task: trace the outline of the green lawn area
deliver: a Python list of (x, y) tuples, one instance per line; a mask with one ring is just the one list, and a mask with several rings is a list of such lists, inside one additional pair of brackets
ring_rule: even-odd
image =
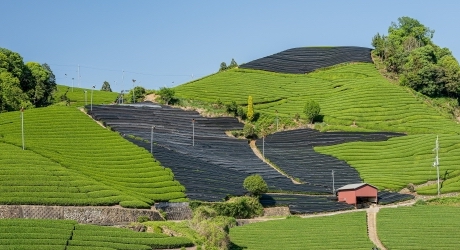
[(149, 152), (125, 140), (118, 134), (101, 127), (85, 114), (75, 107), (57, 106), (27, 110), (24, 114), (25, 145), (26, 151), (22, 151), (21, 140), (21, 121), (19, 112), (11, 112), (0, 114), (0, 183), (0, 204), (32, 204), (55, 205), (112, 205), (119, 204), (125, 207), (140, 207), (147, 208), (155, 201), (183, 200), (185, 196), (183, 186), (178, 182), (174, 180), (173, 173), (155, 160)]
[(428, 205), (411, 207), (403, 207), (391, 209), (381, 209), (377, 216), (377, 224), (378, 234), (381, 242), (389, 249), (458, 249), (460, 234), (460, 207), (456, 206)]
[(367, 235), (366, 216), (365, 212), (349, 213), (323, 217), (308, 218), (304, 219), (300, 218), (291, 218), (257, 223), (231, 228), (230, 233), (231, 241), (238, 246), (248, 250), (255, 249), (354, 249), (372, 249), (373, 244), (369, 239)]

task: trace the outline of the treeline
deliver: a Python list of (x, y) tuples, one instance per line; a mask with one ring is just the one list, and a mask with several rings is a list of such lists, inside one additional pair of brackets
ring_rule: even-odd
[(415, 19), (408, 17), (398, 18), (398, 23), (392, 23), (388, 30), (388, 35), (382, 35), (378, 34), (373, 37), (372, 44), (375, 49), (372, 53), (377, 56), (382, 60), (387, 72), (394, 74), (399, 81), (401, 85), (410, 87), (415, 90), (430, 97), (442, 97), (444, 96), (458, 98), (460, 97), (460, 68), (459, 64), (448, 48), (441, 48), (432, 42), (434, 31), (425, 26)]
[(14, 111), (22, 108), (41, 107), (46, 106), (53, 103), (52, 94), (56, 89), (55, 76), (48, 64), (41, 64), (34, 62), (30, 62), (24, 63), (22, 57), (17, 53), (4, 48), (0, 48), (0, 112)]

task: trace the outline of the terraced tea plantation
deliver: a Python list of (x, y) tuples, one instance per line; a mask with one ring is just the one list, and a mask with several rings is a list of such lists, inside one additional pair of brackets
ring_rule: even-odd
[[(70, 106), (80, 107), (91, 103), (91, 89), (86, 89), (82, 88), (72, 87), (61, 85), (57, 85), (57, 91), (52, 95), (59, 101), (61, 96), (65, 94), (70, 100)], [(93, 104), (109, 104), (114, 103), (118, 96), (118, 93), (112, 92), (100, 91), (98, 89), (93, 91)], [(64, 101), (56, 105), (66, 105)], [(85, 95), (85, 90), (86, 92), (86, 98)]]
[(460, 232), (458, 229), (460, 226), (460, 208), (456, 206), (428, 205), (423, 206), (407, 207), (403, 207), (392, 209), (381, 209), (377, 215), (378, 233), (380, 239), (385, 246), (389, 249), (457, 249), (460, 236)]
[(290, 49), (265, 57), (240, 65), (240, 68), (260, 70), (282, 73), (299, 74), (309, 73), (318, 69), (329, 67), (343, 63), (360, 62), (373, 63), (371, 56), (371, 49), (362, 47), (344, 46), (340, 47), (303, 47)]
[(177, 248), (191, 246), (194, 244), (188, 238), (182, 237), (169, 237), (163, 234), (134, 232), (128, 229), (90, 225), (82, 225), (70, 220), (44, 220), (22, 219), (2, 219), (0, 222), (0, 245), (2, 249), (14, 249), (61, 250), (80, 250), (84, 249), (105, 250), (125, 249), (128, 250), (147, 250), (161, 248)]
[(367, 130), (409, 133), (439, 133), (456, 134), (460, 133), (460, 128), (448, 115), (440, 113), (430, 106), (422, 101), (417, 99), (403, 87), (397, 86), (389, 82), (380, 75), (373, 64), (367, 63), (353, 63), (320, 70), (306, 75), (298, 74), (286, 74), (247, 69), (235, 69), (222, 72), (175, 87), (177, 97), (200, 100), (215, 103), (217, 99), (227, 104), (234, 100), (241, 105), (246, 105), (247, 99), (250, 94), (254, 99), (254, 111), (275, 120), (276, 110), (281, 118), (286, 117), (292, 119), (297, 114), (304, 118), (303, 110), (306, 99), (314, 99), (320, 104), (324, 122), (329, 125), (322, 128), (322, 130), (363, 131)]
[(0, 183), (0, 204), (78, 205), (120, 205), (126, 207), (148, 208), (156, 201), (182, 200), (185, 198), (184, 187), (178, 182), (174, 180), (174, 175), (170, 170), (166, 169), (153, 159), (150, 153), (125, 140), (115, 133), (101, 127), (85, 114), (73, 107), (57, 107), (52, 107), (28, 110), (24, 111), (25, 151), (22, 150), (21, 139), (21, 121), (19, 112), (13, 112), (0, 114)]
[(373, 244), (369, 239), (367, 235), (366, 216), (365, 212), (358, 212), (354, 213), (342, 214), (331, 216), (304, 219), (298, 218), (293, 218), (263, 222), (236, 227), (230, 229), (230, 236), (233, 243), (242, 248), (250, 250), (255, 249), (364, 249), (368, 250), (373, 248)]
[[(436, 179), (436, 169), (432, 167), (434, 159), (434, 154), (432, 150), (435, 146), (436, 135), (423, 134), (421, 135), (412, 135), (401, 137), (392, 138), (387, 141), (375, 142), (353, 142), (342, 144), (323, 147), (315, 147), (315, 151), (324, 154), (328, 154), (345, 161), (356, 169), (364, 180), (380, 188), (386, 188), (395, 190), (399, 190), (404, 187), (409, 183), (419, 184)], [(440, 175), (443, 180), (441, 191), (443, 193), (460, 191), (460, 167), (458, 163), (460, 159), (460, 135), (439, 135), (439, 140), (441, 149), (439, 155), (440, 159)], [(421, 194), (437, 194), (437, 184), (425, 186), (417, 189), (417, 192)]]

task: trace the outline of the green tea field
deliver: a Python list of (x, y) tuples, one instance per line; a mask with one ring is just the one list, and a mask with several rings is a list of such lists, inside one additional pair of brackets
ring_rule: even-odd
[(357, 212), (330, 216), (304, 219), (295, 217), (281, 220), (277, 220), (246, 225), (239, 227), (231, 228), (230, 233), (231, 240), (234, 244), (244, 249), (324, 249), (372, 249), (373, 244), (369, 239), (367, 235), (366, 216), (365, 212)]
[(185, 199), (184, 188), (179, 182), (174, 180), (174, 174), (168, 169), (160, 165), (149, 152), (134, 145), (124, 139), (118, 134), (101, 127), (85, 114), (74, 107), (56, 106), (29, 110), (24, 111), (25, 151), (22, 150), (20, 112), (12, 112), (0, 114), (0, 161), (2, 168), (0, 175), (1, 184), (0, 203), (5, 204), (77, 205), (120, 205), (126, 207), (137, 207), (148, 208), (156, 201), (181, 200)]

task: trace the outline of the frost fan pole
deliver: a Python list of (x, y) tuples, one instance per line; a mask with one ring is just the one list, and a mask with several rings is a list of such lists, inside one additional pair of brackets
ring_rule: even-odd
[(333, 194), (335, 194), (335, 183), (334, 170), (332, 170), (332, 178), (333, 190)]
[(24, 133), (24, 118), (23, 120), (24, 109), (25, 108), (21, 107), (21, 126), (22, 142), (22, 149), (25, 150), (25, 146)]
[(150, 147), (151, 149), (150, 148), (150, 153), (153, 154), (153, 131), (155, 127), (156, 126), (152, 126), (151, 129)]
[(195, 119), (192, 119), (192, 146), (194, 146), (194, 136), (195, 134), (194, 129), (195, 131), (194, 127)]
[(437, 169), (437, 191), (438, 197), (440, 194), (440, 185), (439, 168), (439, 140), (438, 136), (437, 136), (434, 150), (436, 154), (434, 164), (433, 162), (433, 167), (436, 167)]

